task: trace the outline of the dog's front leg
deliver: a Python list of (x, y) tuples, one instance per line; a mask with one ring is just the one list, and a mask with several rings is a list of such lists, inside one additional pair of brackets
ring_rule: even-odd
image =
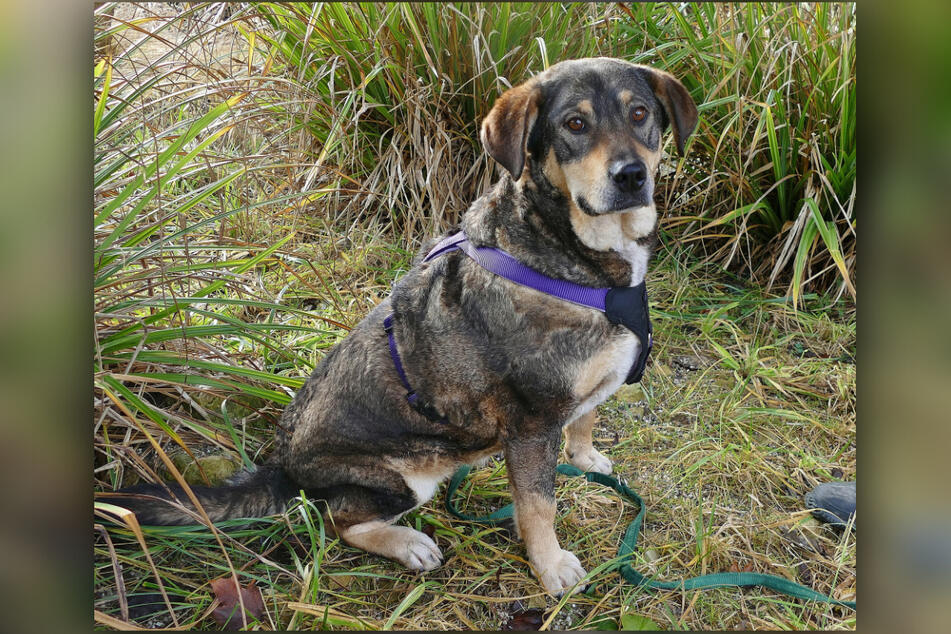
[(566, 445), (566, 450), (570, 463), (583, 471), (592, 471), (607, 475), (611, 474), (613, 467), (611, 460), (595, 449), (592, 440), (592, 431), (597, 418), (596, 411), (592, 411), (580, 417), (565, 427)]
[[(515, 507), (515, 523), (519, 535), (525, 543), (530, 562), (545, 589), (553, 594), (560, 595), (577, 584), (586, 574), (576, 556), (560, 547), (554, 529), (556, 507), (554, 494), (555, 470), (560, 434), (558, 427), (546, 430), (540, 435), (528, 434), (511, 438), (505, 443), (505, 454), (509, 479)], [(581, 591), (584, 587), (576, 587), (573, 592)]]

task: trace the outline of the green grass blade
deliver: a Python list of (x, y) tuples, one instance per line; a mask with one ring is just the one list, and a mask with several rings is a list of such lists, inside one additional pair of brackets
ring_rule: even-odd
[(401, 615), (421, 597), (428, 587), (435, 583), (427, 581), (415, 586), (399, 604), (384, 624), (383, 630), (391, 630), (395, 622)]
[[(139, 189), (158, 169), (166, 164), (174, 156), (178, 153), (183, 146), (208, 128), (210, 124), (247, 96), (246, 92), (233, 97), (214, 107), (206, 114), (191, 125), (186, 132), (177, 138), (170, 146), (160, 153), (154, 162), (147, 163), (140, 174), (121, 191), (113, 200), (106, 204), (101, 212), (94, 218), (94, 226), (99, 226), (133, 193)], [(102, 248), (107, 246), (116, 239), (118, 233), (114, 231), (107, 243)], [(186, 162), (180, 161), (179, 169)]]
[[(105, 71), (105, 75), (99, 100), (98, 100), (94, 115), (94, 135), (98, 135), (100, 128), (103, 115), (111, 84), (113, 65), (106, 61)], [(95, 75), (98, 77), (98, 73)]]

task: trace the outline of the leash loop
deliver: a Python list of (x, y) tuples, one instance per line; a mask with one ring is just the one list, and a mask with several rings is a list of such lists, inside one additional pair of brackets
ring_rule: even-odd
[[(637, 540), (647, 507), (636, 492), (620, 481), (610, 476), (594, 472), (584, 472), (570, 464), (558, 464), (556, 470), (561, 474), (573, 477), (584, 476), (587, 481), (607, 486), (639, 507), (638, 514), (626, 530), (619, 547), (617, 568), (623, 579), (633, 585), (650, 589), (675, 590), (685, 591), (721, 587), (764, 587), (789, 596), (809, 601), (824, 602), (856, 610), (856, 602), (839, 600), (822, 594), (810, 588), (778, 576), (749, 572), (729, 572), (708, 574), (676, 581), (662, 581), (642, 575), (630, 563), (637, 549)], [(469, 464), (458, 469), (450, 480), (446, 495), (446, 509), (454, 516), (463, 520), (483, 524), (499, 524), (513, 516), (513, 505), (509, 504), (484, 517), (473, 516), (460, 511), (454, 501), (458, 488), (471, 471)]]

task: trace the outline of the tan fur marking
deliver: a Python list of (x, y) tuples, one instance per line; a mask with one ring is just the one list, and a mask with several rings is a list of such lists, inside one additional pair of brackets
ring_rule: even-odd
[(592, 432), (597, 416), (594, 409), (581, 416), (565, 427), (566, 445), (566, 451), (570, 464), (584, 471), (591, 471), (609, 475), (613, 469), (611, 460), (595, 449), (592, 440)]
[(351, 546), (394, 560), (413, 570), (430, 570), (438, 566), (442, 560), (442, 554), (432, 539), (420, 532), (405, 526), (395, 526), (376, 521), (354, 526), (340, 532), (340, 537)]
[[(343, 528), (336, 529), (338, 533), (345, 541), (363, 549), (354, 541), (367, 541), (358, 537), (364, 534), (374, 533), (381, 529), (388, 527), (391, 524), (382, 520), (375, 520), (358, 524)], [(383, 538), (379, 535), (373, 537), (367, 538), (369, 543)], [(363, 548), (371, 552), (379, 552), (373, 551), (367, 548)]]
[[(564, 185), (558, 184), (549, 175), (549, 180), (567, 194), (571, 202), (572, 210), (572, 222), (580, 236), (586, 230), (581, 228), (591, 216), (576, 208), (575, 197), (581, 195), (593, 208), (597, 210), (604, 191), (614, 186), (609, 182), (609, 172), (610, 142), (604, 141), (595, 146), (582, 160), (557, 166), (557, 160), (551, 150), (546, 160), (545, 172), (553, 175), (560, 171)], [(650, 151), (640, 143), (632, 142), (638, 156), (644, 160), (650, 174), (656, 174), (661, 156), (660, 151)]]
[(566, 426), (565, 430), (566, 442), (566, 450), (569, 457), (585, 454), (593, 449), (592, 436), (592, 431), (597, 417), (596, 413), (594, 410), (580, 417), (572, 423)]
[(617, 359), (619, 346), (610, 344), (600, 349), (596, 354), (588, 359), (582, 366), (575, 380), (573, 391), (575, 398), (580, 401), (584, 401), (593, 394), (605, 379), (607, 374), (613, 373), (617, 365)]
[(608, 142), (602, 141), (593, 147), (590, 152), (579, 161), (569, 163), (561, 165), (572, 200), (579, 194), (587, 200), (592, 206), (596, 206), (600, 198), (599, 192), (606, 186), (609, 153)]
[(647, 236), (655, 229), (657, 217), (655, 209), (642, 208), (642, 209), (622, 214), (619, 214), (620, 218), (620, 228), (625, 238), (633, 241)]
[(629, 212), (591, 216), (583, 212), (572, 202), (569, 209), (569, 217), (574, 231), (583, 244), (594, 250), (605, 251), (611, 249), (620, 250), (622, 236), (625, 241), (631, 241), (647, 236), (654, 228), (657, 216), (655, 206), (641, 207)]
[(637, 151), (637, 155), (645, 161), (648, 169), (648, 173), (655, 175), (657, 170), (661, 156), (660, 145), (656, 151), (649, 150), (643, 145), (637, 141), (633, 141), (632, 144)]
[(525, 543), (530, 560), (537, 566), (554, 560), (561, 552), (554, 529), (554, 522), (556, 510), (555, 501), (533, 492), (526, 492), (516, 491), (515, 515), (516, 527), (519, 535)]
[(630, 103), (633, 98), (633, 94), (631, 91), (624, 89), (619, 92), (619, 98), (622, 103), (626, 105), (630, 104)]
[(450, 476), (457, 465), (449, 461), (441, 461), (434, 457), (429, 457), (421, 460), (401, 460), (393, 459), (388, 461), (393, 468), (400, 473), (406, 483), (413, 491), (416, 497), (418, 506), (430, 500), (441, 482)]
[(578, 112), (586, 116), (593, 116), (594, 111), (593, 106), (590, 100), (582, 100), (577, 104), (576, 109)]
[(621, 385), (626, 375), (639, 342), (634, 334), (628, 333), (615, 336), (595, 354), (581, 364), (575, 376), (573, 390), (577, 405), (574, 412), (566, 422), (571, 423), (578, 417), (585, 415), (602, 402)]
[(571, 198), (571, 193), (568, 188), (564, 173), (561, 165), (556, 157), (554, 149), (549, 149), (545, 162), (542, 169), (546, 177), (552, 185), (558, 189), (568, 197)]
[(423, 504), (432, 498), (440, 483), (447, 479), (460, 464), (475, 464), (488, 458), (501, 449), (501, 445), (497, 444), (484, 450), (459, 456), (453, 459), (436, 456), (431, 456), (409, 460), (397, 459), (388, 460), (389, 465), (401, 474), (405, 482), (413, 491), (417, 499), (417, 507)]
[(517, 180), (521, 177), (524, 167), (527, 163), (525, 155), (526, 151), (527, 135), (537, 116), (537, 80), (530, 80), (508, 90), (499, 97), (481, 125), (480, 138), (487, 152), (504, 167), (510, 171)]
[(394, 528), (381, 522), (367, 522), (347, 529), (341, 532), (341, 536), (345, 542), (360, 549), (380, 555), (387, 556), (395, 551), (397, 544), (393, 541), (398, 538), (398, 534), (387, 529)]
[[(543, 586), (550, 592), (559, 594), (578, 583), (586, 573), (573, 553), (560, 549), (554, 529), (554, 521), (556, 508), (554, 499), (549, 499), (535, 492), (521, 492), (515, 490), (515, 517), (517, 529), (525, 544), (530, 562)], [(583, 587), (576, 587), (576, 592)]]
[(620, 220), (617, 214), (611, 214), (600, 216), (591, 216), (580, 210), (572, 199), (570, 205), (569, 212), (572, 228), (583, 244), (595, 250), (606, 251), (612, 247), (617, 240), (611, 235), (620, 228)]

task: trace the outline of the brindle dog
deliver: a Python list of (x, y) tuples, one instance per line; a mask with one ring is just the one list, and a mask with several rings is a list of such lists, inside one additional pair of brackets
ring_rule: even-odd
[[(475, 463), (503, 451), (515, 506), (515, 525), (544, 589), (557, 594), (574, 587), (585, 574), (576, 556), (560, 547), (553, 526), (555, 469), (562, 428), (570, 462), (581, 469), (610, 474), (613, 463), (591, 445), (595, 408), (622, 384), (642, 343), (629, 329), (610, 323), (604, 313), (570, 303), (493, 275), (460, 250), (423, 263), (424, 248), (414, 265), (386, 298), (325, 357), (284, 413), (274, 452), (266, 465), (241, 475), (222, 488), (191, 487), (212, 521), (277, 513), (300, 491), (323, 502), (337, 534), (350, 545), (399, 561), (408, 568), (424, 571), (437, 567), (444, 557), (432, 538), (394, 521), (430, 499), (440, 483), (462, 463)], [(682, 84), (667, 73), (615, 59), (596, 58), (562, 62), (501, 95), (481, 127), (481, 139), (488, 153), (506, 170), (492, 190), (474, 202), (460, 223), (473, 244), (503, 249), (525, 264), (549, 276), (593, 287), (634, 286), (643, 281), (656, 236), (657, 215), (653, 195), (663, 132), (669, 124), (679, 153), (697, 123), (697, 108)], [(124, 490), (120, 499), (146, 524), (195, 523), (189, 498), (176, 486), (146, 485)], [(393, 312), (395, 341), (410, 384), (445, 421), (431, 419), (409, 404), (390, 353), (382, 321)]]

